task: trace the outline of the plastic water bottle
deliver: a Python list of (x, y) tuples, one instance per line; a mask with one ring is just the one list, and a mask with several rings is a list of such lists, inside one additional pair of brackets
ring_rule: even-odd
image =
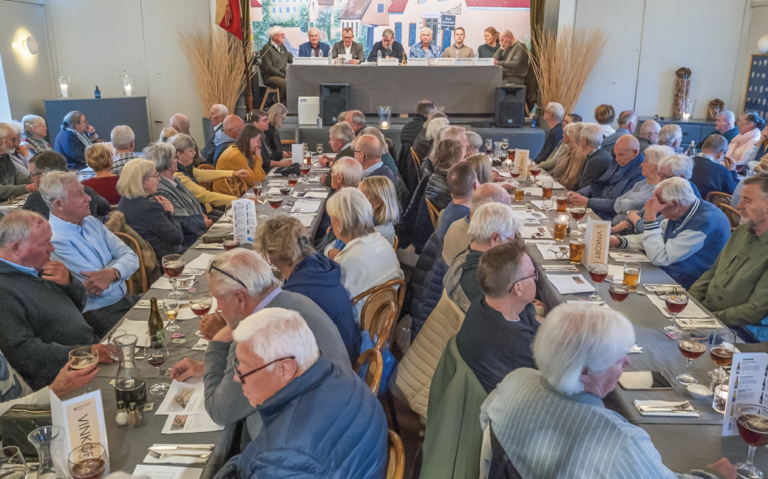
[(382, 59), (382, 54), (380, 50), (377, 53), (377, 63), (379, 63)]

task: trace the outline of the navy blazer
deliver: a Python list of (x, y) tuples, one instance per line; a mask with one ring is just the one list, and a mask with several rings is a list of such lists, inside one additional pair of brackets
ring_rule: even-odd
[(69, 169), (74, 169), (79, 170), (88, 167), (84, 155), (85, 149), (85, 145), (81, 142), (76, 133), (66, 130), (61, 130), (55, 138), (54, 145), (54, 150), (61, 154), (66, 158), (67, 164)]
[(722, 165), (716, 163), (708, 158), (700, 156), (693, 157), (694, 166), (691, 178), (690, 179), (691, 183), (697, 187), (702, 197), (705, 198), (711, 191), (722, 192), (732, 195), (739, 181), (736, 171), (730, 171)]
[[(382, 57), (386, 58), (386, 49), (383, 48), (381, 40), (373, 45), (368, 57), (367, 62), (377, 62), (377, 53), (381, 50)], [(401, 43), (394, 41), (391, 47), (392, 53), (391, 57), (398, 59), (402, 61), (403, 57), (404, 49)]]
[[(307, 42), (299, 46), (299, 57), (312, 57), (313, 54), (310, 42)], [(323, 42), (319, 42), (319, 47), (324, 57), (328, 57), (330, 50), (331, 46)]]

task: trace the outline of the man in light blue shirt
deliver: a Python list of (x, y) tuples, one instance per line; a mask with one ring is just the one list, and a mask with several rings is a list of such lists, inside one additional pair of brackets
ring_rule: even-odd
[(433, 59), (442, 57), (442, 52), (439, 46), (433, 43), (432, 42), (432, 30), (428, 28), (422, 28), (420, 35), (421, 43), (413, 44), (410, 49), (409, 58), (420, 58)]
[(55, 171), (46, 175), (40, 183), (41, 196), (51, 210), (49, 221), (53, 235), (52, 240), (55, 250), (51, 256), (65, 265), (76, 278), (82, 282), (87, 294), (87, 302), (82, 315), (98, 336), (102, 337), (119, 321), (138, 299), (135, 295), (128, 294), (125, 282), (140, 267), (138, 258), (129, 247), (107, 229), (98, 219), (91, 217), (88, 205), (90, 199), (75, 173)]

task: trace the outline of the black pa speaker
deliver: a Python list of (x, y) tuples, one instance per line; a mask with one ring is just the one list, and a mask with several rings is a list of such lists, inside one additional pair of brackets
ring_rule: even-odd
[(520, 128), (524, 126), (526, 89), (525, 85), (507, 85), (496, 87), (495, 96), (495, 101), (494, 122), (496, 127), (513, 127)]
[(350, 89), (349, 84), (321, 83), (319, 96), (320, 98), (320, 113), (323, 125), (332, 125), (336, 124), (339, 113), (349, 111)]

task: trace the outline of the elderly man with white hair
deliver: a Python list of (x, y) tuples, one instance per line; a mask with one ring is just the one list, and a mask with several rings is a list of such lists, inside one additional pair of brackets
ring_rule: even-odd
[[(672, 473), (662, 462), (647, 433), (604, 406), (602, 399), (615, 388), (622, 373), (631, 363), (627, 352), (636, 341), (633, 326), (620, 312), (610, 310), (569, 304), (559, 306), (551, 311), (539, 329), (533, 347), (533, 355), (539, 370), (521, 368), (509, 374), (484, 402), (480, 420), (484, 430), (489, 428), (491, 442), (499, 444), (507, 460), (494, 452), (490, 468), (491, 478), (495, 471), (514, 469), (515, 476), (533, 479), (656, 478), (667, 477), (716, 479), (715, 471), (729, 479), (736, 479), (735, 467), (724, 458), (708, 466), (711, 470), (693, 470), (688, 475)], [(559, 447), (540, 447), (541, 444), (557, 444)]]
[(55, 249), (52, 254), (52, 258), (63, 263), (76, 279), (82, 282), (88, 296), (82, 315), (98, 337), (103, 337), (126, 314), (139, 299), (138, 295), (128, 294), (126, 282), (139, 267), (139, 258), (126, 244), (112, 233), (96, 218), (90, 215), (90, 198), (74, 172), (52, 171), (44, 176), (39, 186), (42, 198), (50, 209), (49, 221), (52, 233), (51, 241)]
[(658, 135), (658, 145), (668, 146), (672, 148), (676, 151), (680, 148), (683, 136), (681, 126), (673, 124), (669, 124), (662, 127)]
[(321, 41), (321, 33), (319, 29), (315, 27), (311, 27), (307, 33), (309, 42), (304, 43), (299, 46), (299, 57), (329, 57), (330, 45)]
[[(618, 140), (620, 138), (625, 135), (633, 135), (637, 124), (637, 117), (633, 110), (622, 111), (618, 118), (618, 127), (613, 134), (606, 137), (603, 141), (602, 148), (606, 150), (614, 156), (614, 146)], [(641, 153), (644, 151), (641, 147)]]
[(221, 254), (212, 260), (207, 272), (208, 284), (212, 296), (216, 299), (219, 311), (203, 316), (199, 325), (202, 335), (210, 340), (204, 363), (187, 357), (173, 366), (171, 374), (172, 378), (182, 382), (192, 378), (204, 377), (206, 410), (215, 422), (222, 425), (231, 424), (244, 419), (251, 438), (256, 438), (262, 428), (262, 420), (254, 404), (250, 405), (243, 393), (242, 385), (235, 381), (235, 363), (236, 345), (233, 335), (245, 318), (260, 311), (270, 311), (277, 307), (297, 312), (305, 320), (319, 347), (327, 358), (340, 368), (349, 368), (349, 358), (344, 344), (337, 328), (325, 312), (306, 296), (282, 290), (268, 263), (253, 250), (236, 249)]
[(25, 175), (20, 171), (16, 167), (10, 156), (11, 154), (15, 153), (15, 149), (12, 138), (15, 132), (12, 126), (6, 123), (0, 123), (0, 201), (4, 201), (11, 197), (21, 196), (30, 192), (36, 191), (36, 187), (32, 182), (29, 176)]
[(26, 146), (22, 145), (22, 138), (24, 130), (23, 126), (17, 122), (13, 121), (7, 124), (10, 125), (13, 131), (10, 137), (10, 141), (14, 149), (9, 155), (16, 168), (24, 175), (29, 176), (29, 161), (33, 155)]
[(111, 132), (111, 142), (115, 150), (115, 158), (113, 161), (113, 166), (112, 173), (119, 176), (125, 165), (131, 160), (140, 156), (135, 153), (135, 134), (129, 126), (125, 125), (117, 125)]
[(526, 77), (528, 73), (530, 58), (529, 52), (525, 44), (517, 40), (510, 30), (504, 30), (499, 37), (501, 47), (493, 54), (494, 64), (502, 67), (502, 80), (505, 84), (520, 85), (524, 85)]
[(213, 104), (210, 110), (208, 117), (213, 128), (213, 133), (203, 149), (200, 151), (200, 155), (205, 159), (206, 163), (210, 164), (214, 164), (214, 156), (216, 149), (215, 138), (217, 133), (223, 129), (223, 125), (224, 119), (230, 114), (226, 106), (222, 104)]
[[(347, 157), (354, 157), (354, 152), (352, 148), (352, 142), (355, 138), (355, 132), (349, 123), (343, 121), (334, 125), (329, 128), (329, 144), (334, 153), (336, 153), (336, 158)], [(319, 159), (320, 166), (325, 167), (332, 166), (333, 160), (326, 155), (322, 155)]]
[(697, 147), (701, 150), (703, 143), (709, 136), (717, 134), (721, 135), (730, 143), (732, 139), (739, 134), (739, 130), (736, 124), (736, 115), (731, 111), (725, 110), (718, 113), (716, 117), (715, 126), (715, 131), (706, 137), (702, 141)]
[(578, 174), (578, 178), (571, 191), (577, 191), (589, 186), (606, 172), (613, 162), (610, 154), (601, 148), (603, 139), (603, 134), (598, 124), (592, 123), (588, 123), (581, 129), (579, 145), (580, 155), (586, 158)]
[(658, 139), (661, 127), (655, 120), (646, 120), (641, 126), (637, 137), (640, 144), (640, 150), (644, 153), (647, 148), (653, 145), (658, 145)]
[(420, 30), (420, 42), (415, 43), (410, 47), (409, 58), (415, 58), (419, 59), (424, 58), (429, 59), (442, 58), (442, 50), (436, 43), (432, 42), (433, 38), (433, 33), (431, 29), (425, 27)]
[(562, 141), (563, 133), (563, 126), (562, 122), (565, 111), (562, 105), (554, 102), (550, 102), (545, 109), (543, 117), (549, 128), (544, 144), (538, 155), (533, 161), (538, 164), (543, 162), (551, 156)]
[[(611, 238), (610, 247), (623, 249), (628, 247), (642, 249), (654, 265), (659, 266), (676, 281), (687, 289), (704, 273), (709, 270), (718, 255), (730, 237), (730, 222), (723, 212), (715, 206), (696, 197), (688, 180), (674, 177), (663, 181), (657, 185), (653, 195), (645, 204), (645, 226), (643, 234), (629, 235), (618, 238)], [(656, 216), (660, 214), (664, 219), (659, 222)]]
[(384, 477), (387, 469), (387, 422), (381, 405), (362, 380), (348, 368), (333, 363), (318, 344), (306, 322), (299, 313), (279, 308), (258, 311), (244, 320), (232, 335), (237, 342), (234, 375), (251, 407), (256, 408), (265, 425), (262, 433), (254, 437), (242, 453), (230, 459), (216, 475), (217, 479), (239, 479), (312, 477), (376, 479)]
[(355, 34), (353, 27), (346, 27), (342, 29), (342, 40), (334, 44), (331, 54), (332, 58), (336, 59), (343, 54), (344, 62), (350, 64), (358, 64), (365, 61), (365, 57), (362, 45), (354, 41)]
[(287, 65), (293, 62), (293, 54), (288, 51), (285, 45), (285, 34), (280, 26), (273, 26), (268, 31), (269, 41), (265, 44), (260, 53), (260, 70), (265, 85), (279, 89), (280, 102), (286, 103), (286, 77)]

